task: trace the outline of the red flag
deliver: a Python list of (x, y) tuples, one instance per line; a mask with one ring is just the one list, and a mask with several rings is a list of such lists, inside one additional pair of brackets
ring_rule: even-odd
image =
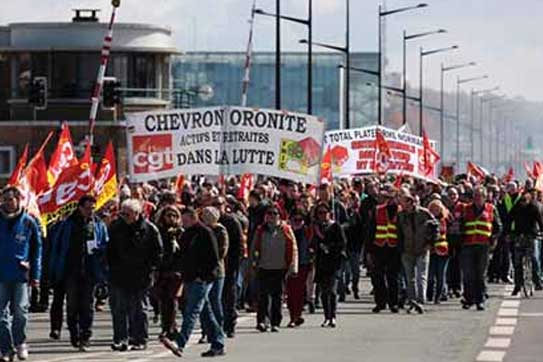
[(400, 189), (402, 184), (403, 178), (403, 169), (402, 172), (398, 175), (397, 175), (394, 183), (394, 187), (397, 189)]
[(44, 150), (47, 144), (53, 135), (53, 132), (51, 131), (44, 142), (23, 171), (20, 180), (28, 185), (28, 190), (38, 196), (44, 192), (50, 187), (47, 179), (47, 168), (44, 154)]
[(25, 146), (23, 153), (11, 175), (9, 179), (7, 184), (10, 185), (14, 185), (18, 184), (22, 175), (24, 167), (25, 167), (27, 162), (29, 145), (28, 146), (28, 142)]
[(435, 151), (431, 145), (429, 140), (425, 131), (423, 131), (423, 142), (424, 176), (428, 177), (434, 173), (435, 165), (439, 162), (440, 158), (439, 154)]
[(183, 191), (185, 179), (185, 176), (181, 173), (177, 176), (175, 185), (176, 191), (177, 194), (181, 194)]
[(513, 167), (510, 167), (507, 173), (504, 177), (504, 181), (507, 183), (513, 180), (514, 176), (514, 172)]
[(385, 138), (379, 129), (376, 129), (375, 151), (374, 170), (378, 173), (386, 173), (389, 167), (389, 162), (392, 156), (389, 146)]
[(99, 170), (96, 174), (94, 188), (95, 195), (97, 196), (96, 209), (98, 210), (117, 195), (118, 188), (118, 184), (116, 172), (116, 163), (113, 145), (110, 140), (107, 147), (101, 162)]
[(322, 158), (321, 162), (320, 177), (320, 184), (327, 183), (331, 183), (333, 179), (332, 176), (332, 154), (331, 147), (329, 144), (326, 152)]
[(52, 155), (47, 172), (48, 181), (51, 187), (53, 186), (64, 169), (76, 165), (78, 161), (75, 155), (74, 147), (73, 147), (71, 134), (67, 123), (63, 122), (61, 129), (61, 132), (57, 146)]
[(534, 176), (532, 172), (532, 170), (527, 162), (524, 162), (524, 166), (528, 177), (530, 178), (534, 178)]
[(254, 186), (254, 176), (255, 175), (246, 173), (242, 175), (237, 197), (240, 200), (247, 200), (249, 196), (249, 194), (251, 190)]
[(533, 165), (533, 169), (532, 173), (533, 177), (537, 179), (540, 175), (543, 175), (543, 165), (538, 161), (534, 161)]
[(467, 172), (468, 176), (473, 176), (480, 180), (486, 178), (484, 177), (488, 176), (488, 172), (481, 167), (475, 164), (470, 161), (468, 161), (467, 168)]

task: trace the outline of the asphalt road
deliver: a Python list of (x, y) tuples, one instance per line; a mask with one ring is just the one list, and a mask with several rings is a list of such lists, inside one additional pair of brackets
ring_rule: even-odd
[[(385, 311), (376, 315), (371, 312), (372, 298), (367, 294), (369, 287), (365, 281), (362, 300), (356, 302), (349, 296), (346, 303), (340, 303), (337, 329), (321, 328), (322, 311), (318, 310), (316, 315), (306, 316), (306, 324), (296, 329), (281, 328), (280, 333), (260, 333), (254, 329), (255, 315), (242, 315), (236, 339), (227, 341), (227, 355), (218, 360), (237, 362), (277, 362), (281, 361), (312, 362), (318, 361), (449, 362), (488, 361), (531, 362), (543, 361), (543, 344), (540, 340), (543, 332), (543, 292), (528, 300), (506, 297), (505, 285), (490, 285), (490, 298), (486, 312), (464, 311), (456, 299), (437, 306), (429, 305), (424, 315), (402, 313), (395, 315)], [(48, 314), (32, 314), (29, 328), (30, 360), (46, 362), (95, 361), (121, 361), (142, 362), (179, 360), (157, 342), (158, 325), (151, 325), (151, 339), (148, 350), (140, 352), (112, 352), (109, 347), (112, 334), (109, 312), (97, 313), (91, 350), (86, 353), (75, 352), (69, 343), (68, 333), (65, 329), (60, 342), (48, 340), (49, 323)], [(509, 323), (513, 319), (499, 314), (511, 314), (511, 309), (503, 311), (504, 306), (514, 305), (520, 301), (520, 307), (517, 311), (515, 326), (508, 337), (511, 341), (504, 347), (485, 347), (496, 332), (501, 333), (501, 329), (493, 329), (498, 322)], [(208, 347), (195, 344), (198, 336), (194, 335), (183, 359), (188, 360), (201, 360), (200, 354)], [(284, 310), (284, 325), (288, 322)]]

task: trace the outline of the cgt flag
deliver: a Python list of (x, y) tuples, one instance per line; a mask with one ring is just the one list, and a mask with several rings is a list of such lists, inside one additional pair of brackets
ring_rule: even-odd
[(96, 206), (96, 210), (100, 209), (112, 199), (117, 196), (118, 190), (118, 183), (116, 171), (116, 163), (113, 145), (111, 141), (109, 142), (97, 173), (96, 172), (94, 191), (97, 199)]
[(59, 139), (57, 146), (52, 155), (47, 172), (48, 181), (50, 186), (54, 186), (63, 170), (69, 167), (77, 165), (78, 161), (75, 155), (71, 134), (67, 123), (63, 122)]
[(427, 177), (434, 174), (435, 165), (439, 162), (440, 158), (439, 154), (432, 147), (425, 131), (423, 131), (423, 155), (424, 175)]
[(467, 172), (468, 176), (473, 176), (477, 178), (479, 180), (483, 180), (486, 176), (490, 175), (489, 174), (486, 170), (470, 161), (468, 161), (467, 168)]
[(27, 163), (29, 146), (28, 143), (25, 146), (23, 153), (11, 175), (7, 183), (7, 185), (17, 185), (19, 182), (22, 176), (24, 167), (25, 167)]
[(376, 137), (375, 141), (376, 147), (375, 157), (374, 164), (374, 170), (378, 173), (383, 174), (387, 172), (389, 167), (389, 163), (392, 156), (388, 143), (383, 135), (379, 129), (377, 128), (375, 133)]
[(84, 155), (77, 165), (66, 168), (60, 175), (54, 187), (40, 197), (39, 204), (43, 223), (47, 225), (71, 213), (77, 208), (78, 200), (83, 196), (94, 192), (94, 178), (92, 170), (92, 164), (90, 143), (87, 143), (86, 149)]

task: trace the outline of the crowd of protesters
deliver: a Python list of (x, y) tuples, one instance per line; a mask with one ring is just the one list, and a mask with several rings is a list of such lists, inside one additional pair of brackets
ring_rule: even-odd
[[(514, 294), (520, 293), (524, 281), (522, 258), (530, 255), (533, 260), (533, 280), (536, 290), (541, 290), (540, 264), (543, 205), (540, 194), (529, 180), (525, 184), (488, 177), (482, 181), (471, 177), (460, 177), (452, 184), (426, 182), (410, 178), (358, 177), (313, 187), (287, 181), (263, 178), (257, 180), (251, 190), (243, 190), (238, 177), (216, 183), (197, 176), (179, 186), (172, 182), (158, 182), (139, 185), (122, 184), (117, 198), (95, 213), (96, 200), (91, 196), (82, 197), (74, 212), (42, 232), (36, 219), (21, 207), (22, 194), (16, 187), (5, 187), (0, 204), (0, 361), (27, 360), (26, 327), (28, 311), (50, 312), (50, 339), (61, 339), (64, 305), (71, 346), (83, 352), (91, 348), (94, 312), (103, 312), (107, 299), (112, 319), (112, 351), (145, 350), (149, 339), (148, 314), (161, 325), (160, 342), (179, 357), (198, 323), (202, 328), (201, 343), (210, 343), (210, 348), (201, 356), (210, 357), (225, 355), (225, 338), (235, 338), (238, 311), (256, 312), (255, 326), (261, 332), (279, 332), (283, 322), (283, 306), (285, 299), (289, 316), (288, 329), (304, 325), (304, 311), (314, 313), (321, 308), (324, 315), (323, 328), (335, 328), (337, 324), (337, 305), (351, 295), (357, 301), (362, 293), (372, 294), (375, 301), (374, 314), (385, 310), (424, 313), (427, 304), (458, 297), (464, 309), (484, 310), (489, 282), (515, 283)], [(373, 288), (360, 289), (361, 270), (366, 270)]]

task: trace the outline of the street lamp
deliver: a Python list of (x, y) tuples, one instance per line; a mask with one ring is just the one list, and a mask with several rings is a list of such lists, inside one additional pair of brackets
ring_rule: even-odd
[(447, 33), (447, 30), (443, 29), (439, 29), (434, 31), (430, 31), (414, 34), (407, 35), (405, 29), (403, 32), (403, 69), (402, 73), (403, 93), (404, 93), (402, 106), (403, 124), (407, 123), (407, 41), (427, 36), (437, 34), (443, 33)]
[[(275, 67), (275, 108), (279, 110), (281, 109), (281, 32), (280, 28), (281, 22), (281, 7), (280, 0), (276, 0), (276, 10), (275, 14), (276, 22), (276, 32)], [(259, 14), (264, 15), (262, 10), (259, 11), (255, 10), (255, 14)]]
[[(307, 113), (312, 115), (312, 18), (313, 0), (308, 0), (308, 18), (306, 19), (288, 16), (279, 14), (279, 12), (275, 14), (267, 12), (261, 9), (255, 9), (255, 14), (257, 14), (265, 16), (269, 16), (305, 25), (308, 27), (308, 51), (307, 86)], [(280, 91), (280, 85), (279, 87), (279, 93)], [(279, 97), (280, 99), (280, 92)]]
[[(505, 97), (505, 95), (496, 95), (486, 98), (482, 97), (481, 99), (480, 106), (480, 116), (481, 114), (480, 125), (481, 129), (480, 136), (480, 143), (481, 159), (481, 163), (482, 163), (484, 159), (483, 154), (484, 154), (483, 149), (483, 139), (484, 141), (483, 132), (483, 125), (484, 121), (483, 117), (484, 113), (483, 112), (483, 108), (484, 104), (489, 103), (491, 106), (494, 101), (501, 99)], [(492, 108), (490, 105), (489, 110), (489, 121), (488, 123), (489, 127), (489, 131), (492, 124)], [(490, 165), (491, 156), (489, 153), (489, 167)], [(489, 134), (491, 134), (490, 131)], [(490, 144), (490, 139), (489, 142)]]
[[(492, 88), (475, 91), (474, 89), (471, 90), (470, 99), (470, 122), (471, 126), (470, 139), (471, 148), (470, 157), (473, 161), (475, 157), (474, 142), (474, 133), (475, 129), (474, 122), (474, 96), (481, 94), (486, 94), (491, 93), (500, 89), (497, 85), (496, 87)], [(481, 140), (482, 138), (482, 121), (481, 123)], [(480, 116), (482, 120), (482, 113), (480, 113)], [(482, 161), (482, 153), (481, 155), (481, 163)], [(480, 111), (482, 112), (482, 107)]]
[(421, 3), (411, 6), (405, 7), (389, 10), (383, 10), (382, 5), (379, 5), (378, 12), (378, 72), (378, 124), (381, 125), (382, 123), (382, 88), (383, 68), (382, 53), (383, 55), (382, 46), (382, 19), (387, 16), (399, 13), (418, 9), (428, 7), (428, 3)]
[(423, 61), (424, 57), (435, 54), (449, 51), (459, 49), (458, 45), (453, 45), (453, 46), (426, 51), (425, 52), (421, 46), (420, 49), (420, 63), (419, 86), (420, 86), (419, 93), (420, 102), (419, 123), (419, 133), (421, 137), (423, 134)]
[(444, 128), (444, 76), (446, 72), (462, 69), (468, 67), (477, 65), (477, 62), (472, 62), (450, 66), (445, 67), (443, 63), (441, 63), (440, 91), (440, 109), (441, 107), (440, 114), (440, 154), (444, 161), (445, 157), (445, 151)]
[(461, 79), (457, 77), (456, 103), (456, 138), (457, 136), (456, 143), (456, 158), (457, 166), (460, 167), (460, 85), (481, 80), (488, 79), (489, 75), (482, 75), (484, 76), (479, 76), (465, 79)]
[[(345, 117), (345, 128), (348, 129), (350, 128), (350, 104), (349, 100), (350, 96), (350, 74), (349, 70), (353, 69), (350, 65), (350, 54), (348, 46), (343, 47), (324, 43), (316, 42), (311, 42), (312, 45), (332, 50), (343, 53), (346, 57), (345, 76), (345, 103), (346, 103), (344, 112), (345, 112), (344, 119)], [(299, 43), (303, 44), (307, 44), (310, 42), (306, 39), (301, 39)]]

